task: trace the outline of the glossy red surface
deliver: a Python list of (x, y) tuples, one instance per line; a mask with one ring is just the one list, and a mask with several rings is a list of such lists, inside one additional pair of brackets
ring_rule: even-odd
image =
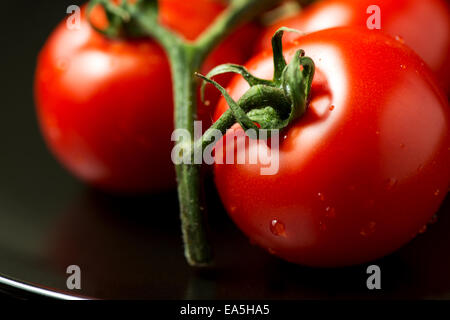
[[(98, 187), (112, 191), (143, 192), (161, 190), (175, 187), (174, 170), (170, 155), (172, 146), (171, 135), (173, 128), (173, 102), (171, 78), (168, 61), (162, 49), (153, 40), (109, 40), (93, 30), (84, 18), (84, 13), (80, 30), (68, 30), (65, 21), (61, 23), (48, 40), (40, 54), (35, 78), (35, 94), (39, 121), (46, 140), (51, 150), (68, 169), (83, 180)], [(160, 1), (161, 20), (164, 24), (191, 40), (197, 37), (225, 8), (223, 4), (212, 0), (200, 0), (190, 1), (188, 6), (172, 0)], [(254, 26), (247, 25), (224, 41), (210, 56), (201, 71), (205, 73), (213, 66), (227, 62), (243, 63), (252, 49), (242, 50), (242, 43), (257, 32)], [(211, 89), (208, 99), (213, 103), (218, 100), (219, 94)], [(201, 106), (201, 119), (208, 119), (210, 113)], [(93, 18), (101, 21), (101, 12), (95, 11)]]
[[(316, 63), (317, 73), (314, 79), (310, 105), (305, 115), (281, 135), (278, 173), (274, 175), (261, 175), (262, 164), (216, 164), (215, 169), (215, 181), (222, 200), (228, 212), (240, 229), (256, 243), (280, 257), (293, 262), (314, 266), (338, 266), (365, 262), (385, 255), (397, 249), (412, 239), (427, 223), (438, 209), (447, 192), (450, 179), (450, 114), (447, 100), (422, 60), (400, 42), (376, 32), (349, 28), (327, 30), (307, 35), (284, 52), (289, 61), (296, 50), (302, 48)], [(267, 52), (253, 58), (246, 67), (257, 76), (268, 79), (273, 75), (272, 56)], [(249, 87), (244, 80), (236, 76), (228, 90), (234, 99), (238, 99)], [(267, 151), (266, 142), (253, 140), (247, 150), (254, 153), (258, 144), (262, 146), (260, 153)], [(222, 99), (216, 112), (216, 118), (228, 107)], [(242, 128), (234, 126), (240, 136), (236, 145), (244, 140)], [(224, 151), (218, 146), (215, 154), (226, 153), (226, 143)]]
[[(266, 31), (261, 40), (260, 47), (267, 48), (270, 44), (271, 37), (277, 29), (283, 26), (294, 28), (307, 33), (334, 27), (345, 26), (351, 26), (366, 27), (368, 18), (374, 13), (367, 13), (367, 8), (375, 4), (380, 8), (381, 30), (386, 33), (403, 41), (423, 58), (435, 73), (445, 89), (450, 90), (450, 10), (447, 3), (443, 0), (379, 0), (375, 2), (370, 0), (325, 0), (317, 2), (300, 14), (278, 21)], [(292, 40), (299, 36), (294, 34), (286, 35), (286, 40)]]

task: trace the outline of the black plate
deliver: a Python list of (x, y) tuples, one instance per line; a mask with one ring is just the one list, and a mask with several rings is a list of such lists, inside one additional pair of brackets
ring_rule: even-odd
[[(221, 208), (210, 181), (208, 185), (211, 211), (212, 238), (216, 251), (216, 268), (206, 271), (193, 271), (184, 262), (175, 193), (133, 198), (115, 197), (88, 189), (75, 180), (59, 166), (44, 146), (36, 124), (32, 92), (32, 78), (37, 53), (50, 31), (64, 15), (67, 6), (80, 1), (22, 1), (5, 2), (7, 14), (0, 19), (5, 25), (0, 28), (2, 45), (1, 57), (2, 73), (0, 79), (1, 101), (0, 134), (2, 153), (0, 159), (0, 290), (21, 298), (36, 294), (64, 299), (71, 296), (96, 298), (143, 299), (304, 299), (325, 299), (358, 298), (363, 299), (450, 298), (450, 229), (449, 198), (440, 210), (438, 222), (430, 227), (427, 232), (396, 253), (376, 262), (382, 269), (382, 290), (374, 292), (366, 289), (366, 265), (337, 269), (314, 269), (288, 264), (251, 245), (233, 225)], [(82, 290), (69, 291), (66, 286), (66, 268), (70, 265), (80, 265), (82, 272)]]

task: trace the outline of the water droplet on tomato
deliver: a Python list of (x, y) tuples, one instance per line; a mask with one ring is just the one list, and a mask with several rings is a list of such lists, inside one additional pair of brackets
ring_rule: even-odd
[(209, 100), (205, 100), (204, 103), (205, 106), (210, 106), (211, 102)]
[(237, 207), (236, 206), (232, 206), (230, 209), (231, 213), (234, 213), (237, 209)]
[(401, 63), (400, 68), (405, 70), (406, 68), (407, 70), (407, 66), (402, 64)]
[(386, 189), (388, 190), (392, 190), (396, 187), (398, 182), (397, 179), (393, 178), (388, 179), (385, 183)]
[(333, 111), (335, 108), (334, 104), (333, 106), (332, 104), (329, 108), (330, 111)]
[(440, 192), (440, 191), (438, 188), (434, 193), (435, 196), (439, 196)]
[(321, 201), (324, 201), (325, 199), (324, 195), (322, 194), (324, 193), (319, 192), (317, 195)]
[(395, 35), (395, 39), (401, 43), (404, 44), (405, 43), (403, 38), (402, 37), (397, 35), (396, 37)]
[(285, 228), (285, 224), (280, 221), (276, 219), (275, 219), (271, 221), (270, 226), (270, 230), (275, 236), (279, 236), (286, 237)]
[(380, 131), (376, 131), (375, 133), (376, 135), (380, 135)]

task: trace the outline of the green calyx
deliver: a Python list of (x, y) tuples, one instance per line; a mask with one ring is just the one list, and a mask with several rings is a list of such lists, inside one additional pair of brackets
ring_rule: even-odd
[[(298, 50), (288, 65), (283, 55), (282, 38), (285, 31), (299, 32), (293, 29), (281, 28), (275, 34), (272, 40), (274, 64), (274, 75), (273, 80), (266, 80), (255, 77), (243, 66), (228, 64), (221, 65), (213, 69), (205, 76), (196, 74), (205, 81), (202, 86), (202, 100), (204, 96), (205, 83), (213, 84), (222, 94), (226, 100), (236, 120), (244, 130), (253, 129), (257, 131), (262, 129), (269, 130), (280, 130), (287, 127), (290, 123), (302, 116), (305, 112), (315, 70), (315, 65), (311, 58), (306, 57), (304, 50)], [(240, 74), (249, 84), (250, 88), (237, 102), (233, 100), (226, 90), (211, 78), (217, 75), (230, 72)]]
[(106, 29), (100, 29), (91, 23), (92, 26), (95, 30), (110, 38), (133, 37), (141, 37), (146, 35), (137, 22), (137, 18), (145, 16), (149, 20), (156, 22), (158, 17), (158, 0), (138, 0), (133, 3), (127, 0), (120, 0), (117, 4), (109, 0), (90, 0), (87, 9), (88, 20), (91, 22), (90, 15), (94, 7), (100, 5), (104, 9), (109, 24)]

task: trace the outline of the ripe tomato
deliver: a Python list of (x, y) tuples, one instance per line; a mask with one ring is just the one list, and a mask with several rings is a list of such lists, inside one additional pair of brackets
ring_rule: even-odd
[[(261, 164), (214, 164), (215, 181), (221, 198), (227, 211), (242, 231), (256, 243), (280, 257), (292, 262), (313, 266), (340, 266), (365, 262), (388, 254), (411, 240), (436, 212), (447, 193), (450, 179), (450, 113), (447, 100), (431, 72), (421, 59), (402, 43), (381, 33), (354, 28), (325, 29), (305, 36), (284, 51), (287, 61), (301, 47), (315, 62), (317, 71), (313, 81), (309, 107), (304, 115), (281, 134), (279, 151), (271, 149), (279, 158), (279, 171), (273, 175), (261, 175), (260, 169), (268, 166)], [(268, 148), (266, 142), (252, 139), (245, 151), (235, 148), (247, 139), (240, 126), (236, 125), (225, 137), (226, 143), (216, 145), (216, 155), (227, 154), (227, 148), (233, 148), (237, 159), (240, 152), (256, 153), (259, 144), (262, 160)], [(265, 52), (253, 58), (246, 67), (256, 76), (267, 79), (273, 75), (272, 56)], [(244, 80), (237, 76), (227, 89), (235, 100), (249, 88)], [(228, 108), (222, 99), (217, 109), (216, 119)], [(237, 141), (233, 146), (231, 134), (238, 135)]]
[[(170, 155), (172, 146), (171, 135), (173, 128), (173, 102), (170, 69), (165, 53), (153, 40), (110, 40), (93, 30), (85, 18), (85, 13), (83, 8), (81, 30), (68, 30), (65, 21), (61, 23), (48, 40), (39, 56), (35, 80), (35, 94), (39, 121), (46, 141), (53, 152), (65, 166), (78, 177), (98, 187), (112, 191), (145, 192), (170, 188), (175, 185), (174, 170)], [(187, 2), (172, 0), (159, 0), (162, 23), (181, 34), (188, 40), (194, 40), (226, 7), (221, 3), (213, 0), (191, 0)], [(248, 24), (232, 35), (213, 52), (205, 63), (203, 73), (218, 64), (229, 62), (242, 63), (251, 53), (242, 48), (249, 38), (255, 38), (256, 27)], [(102, 11), (94, 10), (92, 20), (102, 22)], [(218, 100), (219, 94), (207, 100)]]
[[(406, 44), (420, 55), (436, 74), (444, 89), (450, 90), (450, 10), (445, 0), (381, 0), (377, 1), (365, 0), (323, 0), (312, 5), (302, 12), (294, 16), (277, 21), (273, 26), (269, 27), (262, 38), (258, 48), (267, 48), (270, 44), (270, 40), (275, 31), (282, 26), (294, 28), (308, 33), (329, 28), (343, 26), (355, 26), (366, 27), (368, 18), (372, 15), (367, 13), (367, 8), (375, 4), (380, 8), (381, 30), (392, 36), (404, 40)], [(286, 36), (287, 40), (292, 40), (299, 35), (291, 34)]]

